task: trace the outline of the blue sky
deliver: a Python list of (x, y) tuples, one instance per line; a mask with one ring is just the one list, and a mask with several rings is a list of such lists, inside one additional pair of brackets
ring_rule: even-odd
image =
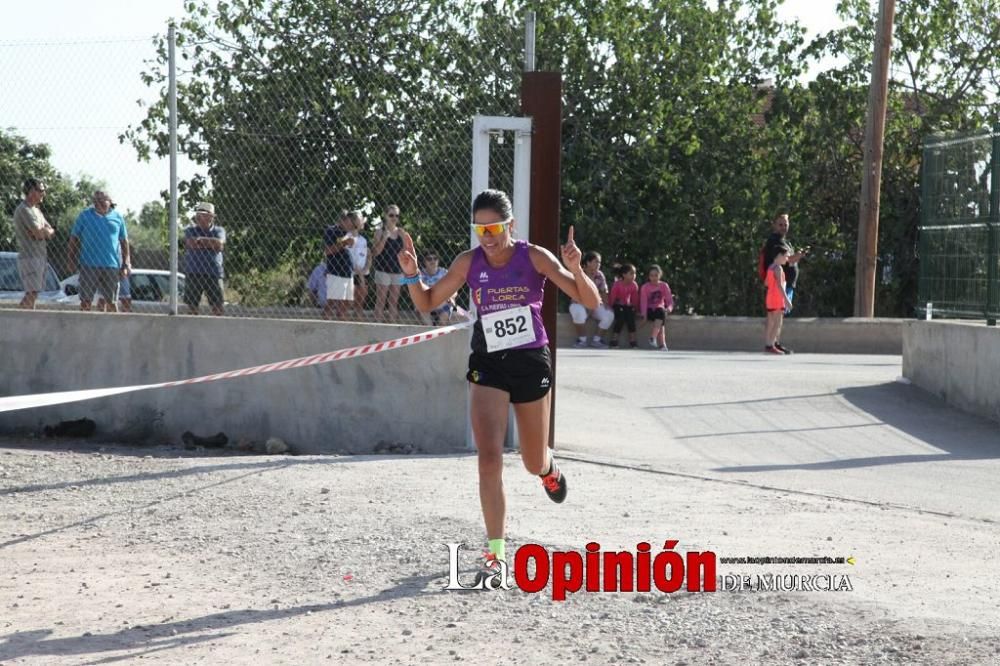
[[(140, 165), (131, 146), (119, 144), (117, 137), (128, 125), (138, 123), (145, 115), (137, 100), (151, 100), (157, 96), (138, 79), (145, 60), (153, 57), (152, 35), (165, 32), (169, 18), (183, 16), (184, 0), (94, 0), (84, 3), (73, 0), (36, 0), (11, 13), (18, 18), (0, 23), (0, 80), (5, 82), (5, 94), (0, 97), (0, 127), (11, 128), (33, 141), (47, 143), (53, 148), (52, 164), (75, 179), (83, 174), (104, 179), (117, 203), (137, 211), (145, 201), (157, 199), (160, 191), (168, 188), (169, 172), (165, 159)], [(835, 15), (836, 0), (787, 0), (780, 14), (784, 18), (797, 17), (813, 34), (839, 25)], [(180, 177), (192, 175), (195, 166), (181, 159)]]

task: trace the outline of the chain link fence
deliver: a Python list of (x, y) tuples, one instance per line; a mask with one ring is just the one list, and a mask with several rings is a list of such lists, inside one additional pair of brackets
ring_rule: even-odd
[[(151, 38), (144, 38), (53, 43), (47, 42), (22, 42), (0, 43), (0, 75), (10, 92), (0, 98), (0, 186), (4, 200), (0, 224), (0, 305), (18, 304), (23, 287), (13, 253), (20, 250), (13, 225), (13, 213), (25, 195), (22, 188), (27, 178), (38, 178), (48, 190), (39, 208), (56, 233), (47, 243), (47, 274), (38, 307), (79, 307), (72, 279), (68, 285), (59, 285), (73, 273), (67, 261), (67, 248), (73, 224), (79, 213), (91, 205), (94, 192), (101, 189), (111, 195), (116, 211), (127, 220), (135, 266), (151, 269), (167, 269), (166, 210), (162, 193), (168, 188), (168, 166), (165, 160), (138, 161), (135, 149), (119, 140), (128, 125), (142, 121), (145, 111), (136, 101), (149, 93), (138, 76), (143, 62), (156, 56)], [(40, 79), (39, 64), (45, 62), (45, 71), (58, 72), (58, 78)], [(154, 279), (144, 275), (139, 282)]]
[(920, 265), (919, 292), (919, 311), (925, 315), (963, 318), (983, 318), (994, 326), (1000, 310), (1000, 177), (1000, 127), (991, 132), (959, 135), (937, 135), (926, 140), (924, 145), (919, 243)]
[[(220, 16), (193, 16), (178, 26), (176, 44), (179, 182), (178, 252), (181, 288), (207, 267), (185, 243), (198, 201), (212, 202), (217, 226), (224, 229), (224, 312), (225, 316), (351, 319), (392, 322), (420, 322), (399, 279), (390, 212), (399, 212), (398, 225), (412, 236), (420, 256), (435, 254), (444, 268), (469, 245), (469, 221), (472, 119), (476, 115), (518, 115), (524, 34), (520, 20), (471, 7), (463, 14), (415, 26), (427, 16), (394, 14), (396, 35), (411, 35), (404, 47), (391, 39), (366, 41), (363, 24), (357, 34), (338, 33), (323, 23), (276, 24), (256, 37), (228, 31)], [(43, 178), (49, 190), (39, 207), (58, 232), (48, 244), (48, 260), (60, 291), (40, 295), (37, 307), (79, 307), (66, 250), (73, 221), (90, 203), (94, 190), (108, 191), (127, 224), (133, 258), (132, 311), (169, 312), (170, 200), (167, 81), (169, 51), (165, 34), (151, 39), (77, 43), (0, 43), (0, 74), (15, 93), (0, 100), (4, 139), (14, 152), (32, 152), (34, 158), (0, 166), (5, 207), (0, 250), (18, 250), (11, 223), (25, 177)], [(355, 302), (343, 310), (324, 307), (327, 240), (349, 230), (369, 249), (367, 260), (356, 250)], [(491, 186), (511, 191), (514, 135), (496, 133), (490, 155)], [(16, 304), (20, 283), (14, 260), (6, 253), (2, 270), (7, 305)], [(40, 60), (58, 62), (66, 80), (37, 82), (31, 64)], [(189, 312), (182, 292), (178, 312)], [(357, 212), (352, 220), (341, 222), (347, 211)]]

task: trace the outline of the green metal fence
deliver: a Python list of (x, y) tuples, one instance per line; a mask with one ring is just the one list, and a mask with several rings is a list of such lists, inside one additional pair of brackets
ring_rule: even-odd
[(926, 315), (929, 308), (935, 316), (982, 319), (994, 326), (1000, 313), (1000, 125), (993, 130), (961, 135), (935, 135), (925, 140), (923, 151), (921, 206), (921, 222), (919, 237), (919, 314)]

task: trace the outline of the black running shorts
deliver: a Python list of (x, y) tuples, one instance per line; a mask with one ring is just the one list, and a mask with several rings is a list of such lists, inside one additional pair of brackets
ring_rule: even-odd
[(647, 309), (646, 319), (650, 322), (657, 320), (661, 321), (665, 323), (665, 319), (666, 313), (664, 309), (656, 309)]
[(534, 349), (509, 350), (491, 353), (473, 352), (469, 358), (469, 369), (466, 376), (468, 381), (483, 386), (493, 387), (510, 393), (510, 403), (523, 403), (532, 402), (545, 396), (549, 392), (552, 380), (550, 354), (547, 346)]

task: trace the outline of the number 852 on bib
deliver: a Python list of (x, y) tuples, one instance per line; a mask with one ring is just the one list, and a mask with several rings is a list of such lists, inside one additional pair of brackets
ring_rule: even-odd
[(536, 337), (532, 320), (531, 311), (528, 306), (520, 306), (485, 315), (480, 318), (486, 342), (488, 352), (494, 352), (521, 346), (535, 341)]

